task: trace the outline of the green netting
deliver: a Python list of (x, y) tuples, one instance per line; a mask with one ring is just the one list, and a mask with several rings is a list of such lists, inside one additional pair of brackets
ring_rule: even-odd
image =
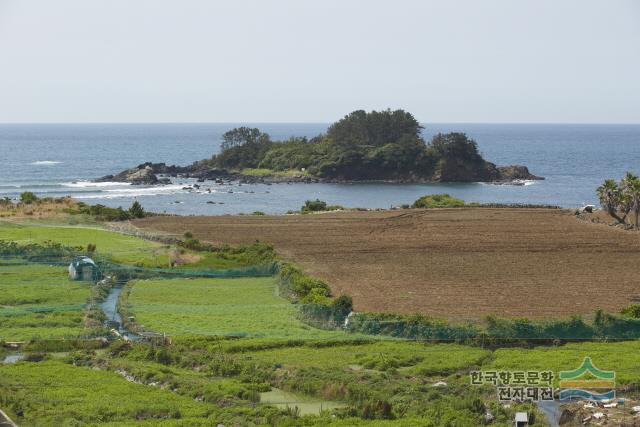
[(41, 313), (62, 312), (82, 310), (86, 307), (86, 304), (61, 304), (63, 305), (47, 306), (21, 307), (0, 307), (0, 316), (9, 316), (20, 315), (30, 313)]
[(68, 266), (76, 257), (86, 256), (92, 259), (98, 267), (100, 272), (100, 278), (111, 275), (128, 279), (158, 277), (171, 277), (176, 278), (189, 277), (233, 278), (238, 277), (265, 277), (272, 276), (277, 273), (278, 267), (276, 262), (266, 264), (224, 269), (212, 269), (208, 268), (194, 269), (181, 267), (177, 268), (151, 268), (121, 264), (110, 261), (109, 257), (95, 255), (78, 252), (61, 253), (53, 251), (48, 253), (43, 252), (31, 253), (0, 254), (0, 265), (26, 265), (36, 263), (51, 265)]
[[(468, 323), (452, 323), (423, 316), (413, 316), (370, 313), (354, 313), (347, 318), (346, 313), (337, 313), (334, 308), (315, 304), (300, 304), (299, 315), (304, 323), (323, 329), (342, 330), (352, 333), (370, 335), (381, 335), (403, 339), (434, 341), (480, 342), (529, 340), (534, 341), (624, 339), (640, 339), (640, 320), (627, 317), (598, 312), (588, 321), (578, 317), (545, 321), (529, 321), (525, 319), (510, 319), (488, 318), (482, 322)], [(21, 245), (0, 241), (0, 266), (23, 265), (38, 263), (67, 267), (76, 256), (90, 256), (99, 268), (98, 280), (109, 276), (119, 285), (131, 279), (172, 278), (219, 278), (268, 277), (278, 274), (280, 265), (276, 262), (260, 265), (223, 269), (178, 267), (172, 268), (151, 268), (117, 263), (107, 256), (87, 253), (52, 243), (44, 245)], [(76, 304), (47, 307), (0, 307), (0, 316), (10, 316), (28, 313), (77, 310), (82, 308)], [(281, 278), (284, 285), (280, 287), (281, 294), (291, 287)]]

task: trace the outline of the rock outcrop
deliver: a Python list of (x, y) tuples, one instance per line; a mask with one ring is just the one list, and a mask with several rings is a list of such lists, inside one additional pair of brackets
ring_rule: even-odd
[(123, 171), (116, 175), (108, 175), (96, 180), (96, 182), (124, 182), (136, 185), (152, 185), (160, 183), (160, 181), (154, 172), (151, 166), (145, 164), (134, 168)]
[(511, 166), (497, 167), (498, 174), (499, 178), (498, 181), (530, 180), (544, 180), (544, 178), (531, 174), (526, 166), (518, 165), (513, 165)]
[(427, 177), (410, 172), (406, 174), (380, 179), (371, 176), (366, 179), (332, 178), (321, 178), (304, 175), (296, 176), (261, 175), (248, 175), (220, 168), (206, 166), (197, 162), (189, 166), (166, 165), (165, 163), (145, 163), (119, 173), (115, 175), (108, 175), (96, 180), (98, 182), (125, 182), (141, 185), (165, 184), (170, 183), (170, 178), (158, 178), (158, 175), (174, 177), (194, 178), (201, 182), (207, 180), (223, 182), (237, 181), (243, 183), (282, 183), (301, 182), (305, 183), (326, 182), (381, 181), (403, 183), (430, 182), (489, 182), (502, 184), (517, 183), (526, 180), (539, 180), (544, 178), (531, 174), (526, 166), (519, 165), (499, 167), (492, 163), (481, 159), (474, 161), (465, 161), (458, 159), (449, 159), (441, 161), (434, 175)]

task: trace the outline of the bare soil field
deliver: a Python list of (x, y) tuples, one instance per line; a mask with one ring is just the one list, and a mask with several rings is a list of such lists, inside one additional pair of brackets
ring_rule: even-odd
[(257, 240), (272, 243), (281, 255), (300, 264), (307, 272), (328, 282), (335, 295), (346, 293), (353, 296), (356, 310), (396, 313), (417, 313), (455, 320), (478, 319), (492, 313), (503, 317), (562, 318), (575, 314), (590, 315), (598, 307), (614, 313), (631, 303), (640, 303), (640, 232), (628, 231), (576, 219), (571, 211), (563, 210), (512, 208), (457, 208), (446, 209), (327, 213), (310, 215), (264, 216), (159, 217), (135, 221), (137, 227), (180, 235), (189, 230), (199, 239), (215, 243), (249, 243)]

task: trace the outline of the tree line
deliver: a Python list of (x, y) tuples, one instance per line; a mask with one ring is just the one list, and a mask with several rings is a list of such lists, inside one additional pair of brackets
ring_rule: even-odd
[[(413, 115), (403, 110), (366, 111), (358, 109), (331, 125), (325, 133), (309, 139), (305, 137), (293, 137), (283, 141), (275, 141), (267, 134), (256, 128), (238, 127), (227, 132), (222, 136), (221, 152), (210, 159), (199, 163), (205, 166), (236, 170), (255, 168), (277, 171), (299, 170), (313, 176), (348, 180), (379, 179), (411, 179), (416, 180), (446, 177), (448, 181), (482, 179), (488, 164), (479, 154), (476, 142), (462, 133), (437, 134), (428, 144), (421, 136), (422, 127)], [(456, 179), (459, 170), (465, 171), (464, 178)]]

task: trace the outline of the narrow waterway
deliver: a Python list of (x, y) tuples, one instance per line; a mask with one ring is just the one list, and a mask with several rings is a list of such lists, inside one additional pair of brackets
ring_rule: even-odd
[(562, 413), (561, 402), (553, 400), (555, 401), (539, 401), (537, 404), (539, 410), (544, 414), (547, 421), (551, 427), (559, 427), (559, 424)]
[(105, 300), (101, 303), (101, 307), (108, 321), (116, 322), (119, 324), (118, 331), (120, 332), (122, 328), (122, 318), (120, 314), (117, 309), (117, 305), (119, 297), (122, 291), (122, 286), (113, 286), (110, 290)]
[(21, 353), (10, 353), (4, 356), (3, 363), (9, 364), (19, 362), (17, 361), (23, 360), (26, 356), (25, 354)]
[(325, 410), (331, 410), (337, 408), (345, 407), (345, 403), (339, 402), (322, 400), (315, 398), (287, 392), (273, 387), (270, 392), (264, 392), (260, 394), (260, 402), (283, 409), (288, 408), (297, 408), (301, 416), (302, 415), (312, 414), (316, 415)]
[(106, 317), (107, 322), (113, 322), (117, 323), (117, 328), (112, 328), (117, 330), (125, 339), (135, 341), (140, 341), (142, 337), (126, 329), (123, 324), (121, 315), (118, 311), (118, 303), (119, 297), (123, 289), (124, 284), (118, 284), (110, 289), (108, 294), (104, 301), (100, 305)]

